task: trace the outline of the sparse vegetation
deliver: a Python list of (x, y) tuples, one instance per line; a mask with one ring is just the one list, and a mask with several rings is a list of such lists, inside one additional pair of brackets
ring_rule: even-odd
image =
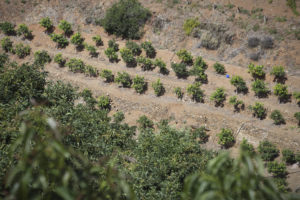
[(235, 141), (235, 140), (232, 130), (228, 129), (224, 129), (224, 127), (218, 135), (218, 142), (222, 147), (227, 148), (228, 148), (234, 145)]
[(156, 51), (154, 47), (153, 47), (151, 42), (150, 41), (146, 41), (142, 43), (141, 46), (146, 52), (146, 56), (150, 58), (155, 58), (156, 54)]
[(236, 87), (236, 91), (239, 93), (240, 92), (247, 93), (248, 91), (248, 87), (246, 86), (246, 82), (244, 81), (242, 77), (238, 76), (233, 76), (230, 81), (230, 83)]
[(64, 67), (65, 63), (66, 63), (66, 59), (64, 58), (63, 57), (61, 53), (57, 54), (56, 54), (54, 58), (54, 62), (58, 64), (60, 67)]
[(276, 147), (275, 145), (274, 145), (270, 142), (266, 140), (265, 140), (261, 142), (260, 141), (258, 148), (258, 150), (261, 156), (264, 161), (273, 161), (278, 155), (279, 157), (279, 151)]
[(285, 120), (279, 110), (275, 110), (271, 113), (270, 117), (273, 121), (274, 119), (274, 124), (278, 125), (285, 124)]
[(200, 87), (200, 83), (196, 82), (197, 83), (192, 84), (187, 87), (187, 92), (190, 96), (191, 94), (192, 100), (193, 100), (197, 102), (204, 102), (204, 92)]
[(189, 74), (189, 72), (188, 72), (186, 64), (182, 63), (171, 63), (171, 67), (175, 73), (178, 78), (187, 78)]
[(224, 65), (217, 62), (213, 65), (213, 66), (215, 70), (218, 74), (224, 75), (226, 72)]
[(298, 16), (299, 14), (299, 12), (297, 10), (296, 0), (287, 0), (287, 6), (289, 6), (292, 10), (294, 14)]
[(223, 106), (224, 104), (224, 102), (226, 99), (225, 89), (223, 88), (217, 88), (216, 90), (210, 97), (211, 100), (214, 101), (216, 106)]
[(105, 78), (105, 81), (108, 82), (113, 82), (114, 80), (114, 76), (111, 70), (105, 69), (103, 69), (100, 74), (101, 77)]
[(263, 119), (265, 118), (267, 113), (266, 112), (266, 108), (264, 108), (264, 105), (262, 103), (256, 102), (254, 105), (249, 107), (250, 109), (251, 111), (252, 109), (253, 115), (253, 116), (258, 118), (262, 120)]
[(193, 63), (193, 58), (191, 54), (186, 50), (185, 49), (181, 49), (181, 50), (176, 53), (176, 54), (179, 58), (181, 61), (182, 62), (188, 65), (192, 65)]
[(133, 80), (132, 88), (134, 88), (136, 92), (140, 94), (144, 93), (147, 88), (147, 84), (144, 79), (144, 77), (140, 76), (137, 75)]
[(141, 30), (143, 26), (151, 15), (149, 10), (144, 8), (137, 0), (120, 0), (107, 10), (105, 17), (101, 22), (102, 25), (106, 31), (110, 34), (114, 34), (123, 38), (130, 39), (139, 39), (142, 34), (142, 30)]
[(236, 96), (232, 96), (231, 98), (230, 96), (229, 103), (232, 104), (234, 106), (235, 112), (238, 112), (242, 109), (244, 109), (245, 105), (243, 101), (242, 100), (238, 100)]
[(154, 82), (153, 81), (152, 86), (154, 90), (155, 95), (157, 96), (161, 96), (165, 93), (165, 89), (163, 85), (160, 80), (161, 79), (156, 79), (158, 80)]
[(258, 80), (255, 80), (252, 84), (252, 90), (256, 93), (254, 94), (260, 98), (265, 97), (267, 97), (270, 92), (270, 91), (266, 86), (265, 82), (262, 80), (256, 79)]
[(25, 45), (22, 43), (20, 43), (16, 45), (14, 51), (19, 58), (23, 58), (29, 55), (30, 55), (31, 49), (29, 45)]
[(180, 87), (176, 87), (174, 90), (174, 92), (176, 95), (178, 99), (182, 99), (184, 94), (184, 93)]
[(126, 72), (121, 72), (123, 73), (118, 72), (117, 75), (117, 76), (115, 80), (116, 82), (122, 85), (122, 87), (130, 88), (132, 80), (131, 81), (130, 75)]
[(59, 34), (51, 34), (51, 37), (52, 41), (56, 42), (57, 43), (57, 47), (60, 48), (64, 48), (69, 45), (69, 42), (63, 35)]

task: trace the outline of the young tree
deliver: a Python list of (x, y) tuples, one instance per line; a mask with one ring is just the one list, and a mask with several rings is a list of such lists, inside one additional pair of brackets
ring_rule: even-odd
[(182, 99), (184, 94), (184, 93), (180, 87), (176, 87), (174, 90), (174, 92), (176, 95), (178, 99)]
[(120, 44), (116, 43), (115, 39), (111, 39), (113, 40), (109, 40), (108, 43), (109, 48), (112, 48), (115, 52), (119, 51), (119, 45)]
[(85, 44), (85, 48), (88, 52), (89, 51), (90, 56), (93, 57), (97, 57), (98, 55), (98, 53), (95, 47), (96, 46)]
[(15, 26), (15, 25), (9, 22), (3, 22), (1, 23), (0, 24), (0, 29), (4, 34), (9, 36), (11, 35), (15, 35), (16, 33), (15, 28), (14, 30)]
[(85, 71), (85, 66), (84, 62), (80, 59), (73, 58), (71, 59), (65, 64), (69, 67), (70, 71), (74, 72), (75, 73), (84, 73)]
[(154, 124), (153, 121), (148, 118), (144, 115), (140, 117), (137, 121), (138, 125), (139, 123), (139, 128), (143, 130), (146, 129), (152, 129), (154, 128)]
[(64, 36), (60, 34), (54, 34), (56, 33), (52, 34), (51, 35), (51, 40), (57, 43), (57, 47), (60, 48), (66, 48), (64, 47), (68, 46), (69, 42)]
[(233, 76), (230, 81), (230, 83), (236, 87), (236, 91), (239, 93), (240, 92), (247, 93), (248, 91), (248, 87), (246, 86), (246, 82), (244, 81), (242, 77), (238, 76)]
[(98, 101), (98, 107), (103, 110), (110, 110), (111, 108), (111, 98), (110, 100), (109, 96), (100, 96), (97, 101)]
[(61, 53), (57, 54), (56, 54), (54, 58), (54, 62), (58, 64), (60, 67), (64, 67), (65, 63), (66, 63), (66, 59), (64, 58), (63, 57)]
[(284, 83), (284, 82), (286, 79), (286, 73), (284, 69), (284, 67), (280, 66), (274, 66), (272, 69), (272, 70), (270, 74), (273, 75), (274, 75), (274, 80), (272, 81), (276, 82), (275, 81), (280, 83)]
[(134, 88), (136, 92), (140, 94), (144, 93), (147, 89), (147, 82), (145, 82), (144, 77), (140, 76), (137, 75), (133, 80), (132, 88)]
[(108, 57), (110, 62), (117, 62), (119, 61), (118, 56), (118, 55), (114, 49), (112, 48), (107, 48), (105, 51), (105, 55)]
[(127, 67), (135, 67), (136, 65), (136, 61), (133, 54), (130, 49), (126, 48), (123, 48), (120, 50), (121, 56), (123, 60), (126, 64)]
[(207, 134), (204, 126), (203, 126), (199, 128), (197, 128), (191, 131), (192, 138), (196, 140), (201, 144), (203, 144), (207, 142), (209, 137)]
[(242, 109), (244, 109), (245, 105), (243, 101), (242, 100), (238, 100), (236, 96), (232, 96), (231, 98), (230, 96), (229, 103), (232, 104), (234, 106), (235, 112), (238, 112)]
[(265, 140), (261, 142), (260, 141), (258, 148), (259, 154), (260, 152), (261, 158), (265, 161), (272, 161), (279, 155), (279, 151), (276, 147), (275, 145), (274, 145), (270, 142), (266, 140)]
[(200, 87), (200, 83), (199, 83), (195, 82), (197, 83), (192, 84), (187, 87), (187, 92), (190, 96), (191, 94), (192, 100), (193, 100), (197, 102), (202, 102), (203, 104), (204, 100), (204, 92)]
[(85, 39), (83, 38), (79, 32), (75, 33), (74, 35), (72, 35), (71, 39), (71, 43), (75, 45), (77, 50), (81, 50), (83, 47), (83, 43)]
[(5, 52), (9, 52), (14, 53), (13, 44), (13, 43), (10, 39), (9, 37), (5, 37), (1, 39), (1, 44), (2, 48)]
[(25, 24), (20, 24), (18, 27), (17, 31), (17, 35), (21, 36), (22, 35), (24, 39), (31, 39), (33, 37), (32, 32)]
[(171, 67), (175, 73), (178, 78), (187, 78), (189, 76), (189, 72), (188, 72), (186, 64), (182, 63), (171, 63)]
[(290, 94), (288, 94), (288, 91), (287, 86), (279, 83), (277, 83), (274, 88), (274, 93), (277, 97), (278, 96), (280, 103), (282, 102), (286, 102), (290, 100)]
[(219, 138), (218, 142), (221, 146), (225, 148), (229, 148), (233, 146), (235, 142), (234, 136), (232, 130), (228, 129), (226, 129), (222, 128), (221, 132), (218, 134), (218, 138)]
[(63, 32), (64, 30), (64, 34), (67, 36), (68, 36), (72, 35), (73, 31), (72, 29), (72, 25), (68, 22), (65, 20), (61, 20), (58, 26)]
[(156, 50), (155, 49), (150, 41), (146, 41), (142, 43), (141, 46), (146, 52), (146, 56), (150, 58), (155, 58), (156, 54)]
[(47, 51), (43, 50), (41, 51), (36, 51), (34, 54), (34, 63), (39, 66), (41, 67), (45, 67), (43, 66), (47, 63), (50, 63), (52, 59), (51, 58)]
[(164, 75), (168, 75), (169, 74), (169, 70), (167, 69), (166, 64), (162, 59), (158, 58), (153, 62), (153, 64), (154, 66), (159, 68), (159, 72)]
[(201, 56), (199, 56), (195, 59), (194, 63), (194, 67), (197, 66), (195, 67), (200, 67), (201, 68), (205, 71), (208, 67), (208, 65), (207, 64)]
[(282, 154), (283, 158), (282, 156), (283, 161), (287, 164), (294, 164), (296, 162), (296, 158), (294, 152), (292, 150), (288, 149), (284, 149), (282, 150)]
[(25, 45), (21, 43), (20, 43), (15, 46), (15, 50), (14, 50), (16, 54), (19, 58), (23, 58), (29, 55), (30, 55), (31, 49), (29, 45)]
[(213, 66), (215, 70), (218, 74), (224, 75), (226, 72), (224, 65), (217, 62), (213, 65)]
[(45, 32), (50, 33), (53, 31), (53, 24), (49, 17), (45, 17), (47, 18), (42, 18), (39, 23), (41, 26), (45, 28)]
[(131, 79), (129, 74), (125, 72), (120, 73), (119, 71), (117, 74), (117, 76), (115, 80), (116, 82), (122, 85), (122, 87), (130, 88), (132, 80)]
[(105, 81), (108, 82), (113, 82), (114, 80), (114, 76), (111, 70), (103, 69), (100, 74), (101, 77), (105, 78)]
[(85, 75), (87, 76), (94, 77), (98, 77), (99, 73), (97, 69), (94, 67), (90, 65), (86, 65), (84, 71)]
[(176, 53), (176, 54), (179, 58), (181, 61), (182, 62), (186, 64), (187, 65), (192, 65), (193, 63), (193, 58), (191, 54), (186, 50), (185, 49), (181, 49), (181, 50)]
[(136, 56), (138, 56), (142, 53), (142, 49), (136, 42), (132, 41), (127, 41), (126, 44), (126, 48), (130, 49), (132, 53)]
[(266, 117), (266, 108), (263, 107), (265, 106), (261, 103), (257, 102), (254, 104), (256, 105), (250, 106), (250, 110), (254, 111), (253, 112), (253, 116), (258, 118), (262, 120), (263, 119)]
[(97, 36), (93, 36), (92, 39), (95, 43), (97, 47), (98, 46), (103, 46), (103, 42), (101, 36), (99, 35), (95, 35)]
[(255, 65), (251, 63), (248, 67), (249, 71), (248, 71), (252, 76), (255, 79), (264, 79), (265, 77), (265, 71), (263, 70), (264, 66), (262, 65), (255, 66)]
[(153, 61), (151, 59), (143, 57), (144, 56), (141, 56), (137, 57), (137, 63), (139, 63), (140, 64), (143, 71), (146, 71), (153, 70), (155, 66), (154, 65)]
[(259, 79), (255, 80), (252, 84), (252, 90), (256, 93), (254, 94), (260, 98), (265, 97), (267, 97), (270, 92), (270, 91), (266, 86), (264, 81)]
[(224, 104), (224, 102), (226, 99), (225, 89), (223, 88), (217, 88), (215, 92), (211, 95), (210, 99), (215, 102), (215, 105), (218, 106), (223, 106)]
[(273, 121), (274, 119), (274, 124), (277, 125), (285, 124), (285, 120), (279, 110), (275, 110), (271, 113), (270, 117)]
[(160, 79), (157, 79), (157, 81), (152, 83), (152, 86), (154, 90), (156, 96), (161, 96), (165, 93), (165, 89), (163, 85), (160, 81)]

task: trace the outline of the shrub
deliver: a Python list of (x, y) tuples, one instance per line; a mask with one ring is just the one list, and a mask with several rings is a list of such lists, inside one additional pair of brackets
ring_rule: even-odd
[(136, 92), (140, 94), (144, 93), (147, 88), (147, 84), (144, 79), (145, 78), (137, 75), (133, 80), (132, 88), (134, 88)]
[(166, 75), (169, 74), (169, 70), (167, 69), (166, 64), (162, 59), (159, 58), (155, 59), (155, 60), (153, 64), (156, 68), (156, 65), (159, 69), (159, 72), (162, 74)]
[(2, 22), (4, 23), (0, 23), (0, 30), (6, 35), (15, 35), (15, 32), (16, 34), (14, 27), (15, 29), (15, 25), (11, 24), (13, 23), (7, 22)]
[(285, 163), (286, 161), (286, 164), (294, 164), (296, 161), (295, 155), (293, 151), (289, 149), (284, 149), (283, 148), (282, 153), (283, 158), (282, 158)]
[(222, 88), (217, 88), (215, 92), (211, 95), (210, 99), (215, 102), (216, 107), (217, 106), (221, 106), (219, 105), (223, 106), (225, 99), (226, 101), (226, 97), (225, 90)]
[(133, 54), (130, 49), (126, 48), (123, 48), (120, 50), (121, 56), (123, 60), (126, 64), (127, 67), (132, 67), (136, 66), (136, 61)]
[(259, 65), (255, 66), (255, 65), (251, 63), (248, 67), (249, 71), (248, 71), (252, 76), (255, 79), (264, 79), (265, 77), (265, 71), (263, 70), (264, 66), (263, 65)]
[(9, 52), (14, 53), (13, 47), (13, 43), (10, 39), (9, 37), (4, 37), (3, 39), (2, 37), (1, 44), (2, 48), (5, 52)]
[(270, 117), (273, 121), (274, 119), (274, 124), (278, 125), (283, 124), (285, 124), (285, 120), (279, 110), (275, 110), (271, 113)]
[(103, 42), (101, 36), (97, 35), (98, 36), (93, 36), (92, 39), (95, 43), (97, 47), (98, 46), (103, 46)]
[(205, 91), (201, 90), (200, 85), (199, 83), (195, 83), (190, 85), (187, 87), (187, 93), (192, 96), (192, 100), (193, 100), (197, 102), (204, 102), (204, 92)]
[(105, 51), (105, 55), (108, 57), (110, 62), (118, 62), (119, 61), (118, 56), (116, 52), (113, 48), (107, 48)]
[(197, 128), (191, 131), (192, 137), (192, 138), (196, 140), (201, 144), (203, 144), (207, 142), (209, 137), (206, 132), (205, 127), (201, 126), (203, 127)]
[(224, 66), (224, 65), (217, 62), (213, 65), (213, 66), (215, 70), (218, 74), (222, 74), (222, 75), (226, 73)]
[(286, 78), (286, 74), (284, 68), (281, 66), (274, 66), (272, 69), (272, 70), (270, 74), (273, 75), (274, 75), (274, 80), (272, 81), (280, 82), (284, 81)]
[(142, 57), (144, 56), (140, 56), (137, 58), (137, 62), (142, 65), (141, 66), (141, 67), (143, 71), (153, 70), (154, 68), (152, 60), (148, 58)]
[(98, 70), (94, 67), (90, 65), (86, 65), (85, 68), (84, 72), (85, 74), (86, 75), (92, 77), (97, 77), (99, 74)]
[(60, 67), (63, 67), (65, 65), (66, 61), (65, 57), (64, 59), (61, 53), (60, 53), (56, 55), (55, 54), (54, 61), (55, 63), (59, 64)]
[(296, 112), (295, 114), (294, 112), (294, 116), (298, 122), (299, 127), (300, 125), (300, 112)]
[(240, 145), (240, 149), (241, 147), (242, 151), (246, 152), (250, 155), (254, 155), (255, 154), (255, 150), (252, 144), (249, 144), (247, 140), (243, 138), (242, 143)]
[(119, 44), (117, 43), (116, 42), (114, 39), (113, 40), (109, 40), (108, 43), (109, 48), (112, 48), (115, 52), (119, 51)]
[(93, 57), (97, 57), (98, 55), (97, 51), (95, 47), (96, 46), (86, 44), (85, 47), (86, 50), (89, 51), (90, 56)]
[(111, 102), (111, 98), (110, 100), (109, 96), (100, 96), (98, 99), (98, 107), (103, 110), (110, 110), (111, 108), (111, 104), (110, 106)]
[(114, 80), (114, 76), (111, 70), (103, 69), (100, 74), (100, 76), (106, 79), (105, 81), (108, 82), (113, 82)]
[(246, 86), (246, 82), (244, 81), (242, 77), (238, 76), (233, 76), (230, 81), (230, 83), (236, 87), (236, 91), (239, 93), (240, 92), (247, 93), (248, 91), (248, 87)]
[(179, 51), (175, 54), (180, 58), (178, 59), (182, 60), (180, 61), (188, 65), (192, 65), (193, 63), (193, 58), (192, 56), (187, 50), (183, 49)]
[(261, 156), (264, 161), (272, 161), (279, 155), (279, 151), (276, 147), (275, 145), (274, 145), (270, 142), (266, 140), (265, 140), (261, 142), (260, 141), (258, 148), (258, 150)]
[(176, 87), (174, 90), (175, 95), (176, 93), (177, 98), (182, 99), (184, 94), (184, 93), (180, 87)]
[(186, 64), (182, 63), (171, 63), (171, 67), (175, 73), (178, 78), (185, 78), (189, 76), (189, 71), (188, 73)]
[(139, 56), (142, 52), (142, 50), (140, 46), (135, 42), (131, 41), (127, 41), (126, 43), (126, 47), (131, 50), (131, 51), (135, 56)]
[(263, 107), (265, 106), (261, 103), (257, 102), (254, 104), (256, 105), (250, 106), (250, 108), (253, 112), (253, 116), (258, 118), (262, 120), (263, 119), (266, 117), (266, 108)]
[(199, 23), (198, 18), (193, 18), (195, 19), (189, 19), (185, 20), (183, 27), (183, 28), (185, 32), (185, 34), (189, 36), (193, 31), (194, 29), (200, 25), (200, 21)]
[(15, 50), (14, 50), (16, 54), (19, 58), (23, 58), (29, 55), (30, 55), (31, 49), (29, 45), (25, 45), (21, 43), (20, 43), (15, 46)]
[(268, 172), (272, 174), (274, 177), (281, 178), (285, 178), (287, 174), (286, 165), (283, 163), (279, 163), (275, 161), (271, 162), (270, 161), (267, 165), (268, 169)]
[(28, 27), (24, 24), (20, 24), (17, 30), (17, 35), (21, 36), (22, 34), (23, 38), (30, 39), (33, 37), (32, 32), (33, 31), (30, 31)]
[(73, 32), (71, 24), (65, 20), (61, 20), (58, 26), (63, 32), (64, 30), (64, 34), (67, 36), (70, 36)]
[(257, 47), (259, 45), (260, 41), (260, 39), (256, 37), (251, 37), (249, 38), (248, 39), (248, 47), (253, 48)]
[(146, 52), (146, 56), (150, 58), (154, 58), (156, 55), (156, 51), (154, 47), (153, 47), (151, 42), (150, 41), (146, 41), (142, 43), (141, 46)]
[(82, 34), (78, 32), (76, 33), (73, 35), (72, 35), (71, 39), (71, 43), (75, 45), (76, 45), (77, 48), (82, 48), (84, 40), (86, 40), (80, 35)]
[(229, 148), (233, 146), (235, 142), (235, 138), (234, 138), (232, 130), (228, 129), (226, 129), (222, 128), (221, 132), (218, 135), (218, 142), (221, 146), (225, 148)]
[(53, 24), (49, 17), (45, 17), (47, 18), (42, 18), (40, 22), (38, 23), (47, 30), (44, 31), (48, 32), (51, 32), (53, 28)]
[(278, 96), (280, 102), (287, 102), (290, 98), (290, 94), (289, 96), (287, 86), (279, 83), (277, 83), (274, 88), (274, 93), (277, 97)]
[(50, 63), (51, 62), (51, 58), (47, 51), (43, 50), (41, 51), (36, 51), (34, 54), (34, 59), (35, 61), (33, 62), (39, 66), (43, 66), (42, 67), (47, 63)]
[(300, 106), (300, 92), (294, 92), (293, 95), (296, 100), (298, 105)]
[(66, 48), (64, 47), (68, 46), (69, 42), (63, 35), (59, 34), (51, 34), (51, 37), (52, 41), (56, 42), (57, 43), (57, 47), (60, 48)]
[(105, 30), (110, 34), (114, 34), (122, 37), (128, 39), (138, 39), (142, 36), (142, 31), (140, 30), (146, 22), (151, 15), (150, 10), (146, 9), (136, 0), (120, 0), (107, 10), (105, 17), (102, 21), (102, 24)]
[(231, 98), (230, 96), (229, 103), (233, 105), (236, 112), (238, 112), (242, 109), (244, 109), (245, 105), (243, 101), (242, 100), (238, 100), (236, 96), (232, 96)]
[(267, 36), (268, 37), (264, 37), (261, 41), (261, 47), (265, 49), (269, 49), (273, 48), (274, 44), (273, 39), (272, 38)]
[(149, 119), (144, 115), (140, 117), (137, 121), (138, 125), (139, 123), (139, 128), (142, 129), (146, 129), (148, 128), (153, 129), (154, 125), (153, 121)]
[(117, 74), (117, 75), (116, 79), (115, 79), (117, 83), (121, 84), (123, 88), (124, 87), (130, 88), (131, 84), (131, 82), (132, 82), (129, 74), (125, 72), (120, 73), (119, 71)]
[(80, 59), (72, 58), (74, 59), (71, 59), (65, 64), (69, 67), (70, 71), (74, 72), (75, 73), (84, 73), (85, 71), (85, 66), (84, 62)]
[(260, 98), (263, 97), (267, 97), (270, 92), (270, 91), (266, 86), (263, 80), (260, 80), (259, 79), (255, 80), (252, 84), (252, 90), (256, 93), (254, 94)]
[(163, 85), (160, 81), (160, 79), (157, 79), (157, 81), (152, 83), (152, 86), (154, 90), (155, 95), (157, 96), (161, 96), (165, 93), (165, 89)]

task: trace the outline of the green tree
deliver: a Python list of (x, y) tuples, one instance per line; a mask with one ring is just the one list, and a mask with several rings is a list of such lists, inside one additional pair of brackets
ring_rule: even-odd
[(98, 46), (103, 46), (103, 42), (101, 36), (99, 35), (95, 35), (97, 36), (93, 36), (92, 39), (95, 43), (97, 47)]
[(77, 50), (81, 50), (83, 47), (83, 43), (85, 39), (83, 38), (79, 32), (78, 32), (74, 34), (73, 34), (71, 38), (71, 43), (75, 45)]
[(254, 102), (256, 103), (254, 105), (249, 107), (250, 109), (251, 111), (252, 109), (253, 115), (253, 116), (258, 118), (262, 120), (263, 119), (266, 117), (267, 113), (267, 111), (263, 104), (258, 102)]
[(16, 33), (15, 28), (14, 30), (15, 26), (15, 25), (11, 23), (6, 21), (7, 22), (4, 22), (0, 23), (0, 29), (4, 34), (9, 36), (11, 35), (15, 35)]
[(51, 34), (51, 40), (57, 43), (57, 47), (60, 48), (66, 48), (64, 47), (68, 46), (69, 42), (63, 35), (59, 34)]
[(211, 100), (214, 101), (216, 106), (223, 106), (224, 104), (224, 102), (226, 99), (225, 89), (223, 88), (217, 88), (216, 90), (210, 97)]
[(142, 48), (141, 50), (140, 44), (139, 46), (136, 42), (132, 41), (127, 41), (126, 44), (126, 48), (130, 49), (132, 53), (136, 56), (139, 56), (142, 52)]
[(178, 78), (187, 78), (189, 76), (189, 72), (188, 72), (186, 64), (182, 63), (171, 63), (171, 67), (175, 73)]
[(56, 54), (54, 58), (54, 62), (58, 64), (60, 67), (64, 67), (65, 63), (66, 63), (66, 59), (64, 58), (63, 57), (61, 53), (57, 54)]
[(205, 91), (201, 90), (200, 85), (199, 83), (195, 83), (190, 85), (187, 87), (187, 92), (190, 96), (191, 94), (192, 99), (197, 102), (204, 102), (204, 92)]
[(279, 110), (275, 110), (271, 113), (270, 117), (273, 121), (274, 119), (274, 124), (278, 125), (285, 124), (285, 120), (283, 116), (282, 115)]
[(151, 15), (149, 10), (144, 8), (137, 0), (120, 0), (111, 6), (107, 11), (105, 17), (101, 22), (102, 25), (106, 31), (110, 34), (114, 34), (123, 38), (130, 39), (138, 39), (142, 36), (142, 31), (141, 29)]
[(274, 80), (272, 81), (276, 82), (274, 81), (279, 82), (284, 82), (286, 79), (286, 74), (284, 68), (285, 67), (279, 66), (274, 66), (272, 69), (271, 73), (269, 74), (274, 75)]
[(141, 94), (145, 92), (147, 88), (147, 82), (145, 82), (144, 77), (140, 76), (137, 75), (133, 80), (132, 88), (134, 88), (137, 93)]
[(69, 67), (70, 71), (74, 72), (75, 73), (84, 73), (85, 71), (85, 66), (84, 62), (80, 59), (73, 58), (71, 59), (65, 64)]
[(156, 50), (155, 49), (150, 41), (146, 41), (142, 43), (141, 46), (146, 52), (146, 56), (150, 58), (155, 58), (156, 54)]
[(182, 99), (184, 95), (184, 93), (180, 87), (176, 87), (174, 90), (174, 92), (176, 95), (178, 99)]
[(238, 76), (233, 76), (230, 81), (231, 84), (236, 87), (236, 90), (239, 94), (240, 92), (247, 93), (248, 91), (248, 87), (246, 86), (246, 82), (244, 81), (242, 77)]
[(63, 32), (64, 30), (64, 34), (67, 36), (68, 36), (72, 35), (73, 31), (72, 29), (72, 25), (68, 22), (65, 20), (61, 20), (58, 26)]
[(29, 55), (30, 55), (31, 49), (29, 45), (25, 45), (22, 43), (20, 43), (16, 45), (14, 51), (19, 58), (23, 58)]
[(116, 43), (115, 39), (111, 39), (113, 40), (109, 40), (108, 43), (109, 48), (112, 48), (115, 52), (119, 51), (119, 45), (120, 44)]
[(96, 46), (85, 44), (85, 48), (88, 52), (89, 51), (90, 56), (93, 57), (97, 57), (98, 55), (98, 53), (95, 47)]
[(227, 148), (232, 147), (234, 145), (235, 141), (235, 140), (232, 130), (228, 129), (226, 129), (222, 128), (221, 132), (218, 134), (218, 138), (219, 138), (218, 142), (222, 147)]
[(133, 54), (130, 49), (126, 48), (123, 48), (120, 50), (121, 56), (123, 60), (126, 64), (127, 67), (135, 67), (136, 65), (136, 61)]
[(118, 56), (116, 52), (113, 48), (107, 48), (104, 53), (105, 53), (107, 57), (108, 57), (110, 62), (118, 62), (119, 61)]
[(224, 65), (217, 62), (213, 65), (213, 66), (215, 70), (218, 74), (224, 75), (226, 72)]
[(122, 87), (130, 88), (131, 86), (132, 81), (129, 74), (126, 72), (121, 72), (123, 73), (118, 72), (117, 75), (116, 79), (115, 80), (116, 82), (122, 85)]
[(36, 51), (34, 54), (34, 64), (39, 65), (37, 66), (45, 67), (43, 66), (47, 63), (50, 63), (52, 59), (51, 58), (47, 51), (43, 50), (41, 51)]
[(142, 129), (152, 129), (154, 128), (154, 124), (152, 120), (151, 120), (146, 116), (144, 115), (140, 117), (137, 121), (138, 125), (139, 123), (139, 128)]
[(232, 96), (231, 98), (230, 96), (229, 103), (232, 104), (234, 106), (235, 112), (238, 112), (242, 109), (244, 109), (245, 105), (243, 101), (238, 99), (237, 98), (236, 96)]
[(264, 79), (265, 77), (265, 71), (263, 70), (264, 66), (263, 65), (259, 65), (255, 66), (255, 65), (251, 63), (248, 67), (249, 71), (248, 71), (252, 76), (255, 80), (258, 79)]
[(270, 92), (270, 91), (266, 86), (265, 82), (262, 80), (259, 79), (255, 80), (252, 84), (252, 90), (256, 93), (254, 94), (260, 98), (267, 97)]
[(185, 32), (185, 34), (189, 36), (193, 31), (196, 28), (201, 24), (199, 23), (198, 18), (193, 18), (185, 20), (183, 27), (183, 28)]
[(181, 49), (181, 50), (176, 53), (176, 54), (179, 58), (181, 61), (182, 62), (188, 65), (192, 65), (193, 63), (193, 58), (191, 54), (185, 49)]
[(100, 96), (97, 101), (99, 102), (97, 104), (100, 109), (106, 110), (110, 110), (111, 108), (111, 98), (110, 100), (109, 96)]
[(101, 77), (105, 78), (105, 81), (108, 82), (113, 82), (114, 80), (114, 76), (111, 70), (105, 69), (103, 69), (100, 74)]
[(294, 92), (293, 95), (296, 100), (298, 105), (300, 106), (300, 92)]
[(203, 144), (207, 142), (209, 137), (206, 132), (205, 127), (201, 126), (203, 127), (197, 128), (191, 131), (191, 134), (193, 138), (201, 144)]
[(25, 24), (20, 24), (18, 27), (17, 31), (17, 35), (22, 36), (23, 36), (24, 39), (31, 39), (33, 37), (32, 32)]
[(285, 103), (286, 102), (290, 100), (290, 96), (291, 96), (288, 92), (287, 86), (279, 83), (277, 83), (274, 87), (274, 93), (277, 97), (278, 96), (280, 103), (283, 102)]
[(94, 67), (90, 65), (86, 65), (84, 71), (85, 75), (87, 76), (94, 77), (98, 77), (99, 73), (97, 69)]
[(137, 56), (137, 60), (136, 58), (138, 64), (140, 64), (143, 71), (147, 71), (152, 70), (155, 68), (153, 61), (151, 59), (143, 57), (144, 56), (139, 56), (138, 58)]
[(165, 89), (163, 85), (160, 81), (160, 79), (156, 79), (158, 80), (152, 83), (152, 86), (154, 90), (155, 95), (157, 96), (161, 96), (165, 93)]
[(13, 44), (13, 43), (10, 39), (9, 37), (5, 37), (1, 39), (1, 44), (2, 48), (5, 52), (9, 52), (14, 53)]
[(296, 158), (294, 152), (292, 150), (288, 149), (283, 149), (282, 152), (282, 156), (283, 156), (282, 158), (285, 163), (286, 161), (286, 164), (294, 164), (296, 162)]
[(53, 24), (49, 17), (44, 17), (46, 18), (42, 18), (39, 23), (39, 24), (47, 30), (44, 30), (48, 33), (52, 32), (53, 28)]
[(162, 74), (167, 75), (169, 74), (169, 70), (167, 69), (166, 64), (162, 59), (158, 58), (153, 62), (153, 64), (154, 66), (159, 68), (159, 72)]
[(299, 127), (300, 125), (300, 112), (296, 112), (295, 114), (294, 112), (294, 116), (298, 122)]
[(265, 140), (261, 142), (260, 141), (258, 148), (258, 150), (261, 156), (264, 161), (272, 161), (279, 155), (279, 151), (276, 147), (275, 145), (274, 145), (270, 142), (266, 140)]

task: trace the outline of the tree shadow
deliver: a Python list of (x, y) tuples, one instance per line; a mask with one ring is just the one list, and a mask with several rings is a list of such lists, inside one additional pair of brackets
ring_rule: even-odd
[(285, 84), (286, 80), (287, 82), (287, 77), (274, 77), (273, 82), (282, 83), (280, 84)]
[(291, 102), (291, 99), (292, 95), (291, 94), (287, 94), (289, 95), (280, 98), (279, 96), (279, 103), (287, 103)]

